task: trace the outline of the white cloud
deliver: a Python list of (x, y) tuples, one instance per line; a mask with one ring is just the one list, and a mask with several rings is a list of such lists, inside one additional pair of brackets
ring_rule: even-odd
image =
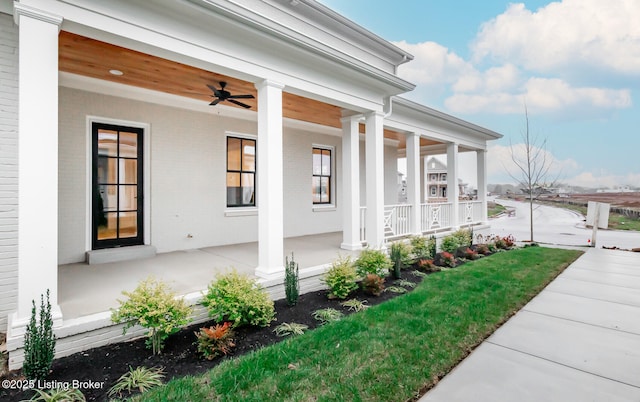
[(560, 112), (565, 113), (569, 112), (592, 116), (608, 110), (626, 108), (632, 105), (631, 93), (628, 89), (619, 90), (591, 87), (573, 87), (568, 83), (560, 79), (549, 79), (532, 77), (522, 87), (510, 92), (494, 92), (489, 90), (478, 93), (456, 93), (444, 101), (447, 108), (458, 113), (482, 113), (516, 114), (522, 113), (525, 102), (531, 114), (553, 113)]
[[(524, 144), (520, 143), (511, 146), (493, 145), (488, 148), (487, 161), (487, 170), (490, 183), (514, 183), (526, 177), (514, 162), (512, 157), (519, 161), (526, 161), (526, 148)], [(540, 150), (540, 156), (539, 163), (544, 157), (550, 167), (546, 176), (546, 181), (550, 182), (558, 180), (565, 181), (566, 175), (575, 175), (580, 167), (576, 161), (571, 159), (560, 160), (547, 150)], [(537, 147), (532, 150), (537, 150)]]
[(638, 76), (640, 72), (640, 23), (640, 2), (635, 0), (564, 0), (560, 2), (554, 2), (534, 12), (526, 9), (524, 3), (511, 4), (504, 13), (482, 25), (480, 32), (472, 45), (475, 63), (487, 58), (500, 62), (511, 62), (537, 72), (557, 74), (560, 70), (570, 74), (575, 67), (589, 67), (615, 74)]
[(565, 180), (571, 185), (592, 188), (616, 188), (624, 186), (640, 187), (640, 173), (629, 173), (625, 175), (616, 175), (610, 174), (596, 175), (591, 172), (584, 172)]

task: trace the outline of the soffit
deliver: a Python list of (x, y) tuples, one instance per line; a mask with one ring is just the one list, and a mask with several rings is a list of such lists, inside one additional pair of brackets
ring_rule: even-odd
[[(257, 91), (253, 83), (229, 76), (206, 70), (129, 49), (68, 32), (62, 30), (59, 37), (59, 70), (70, 73), (117, 83), (200, 100), (208, 103), (212, 101), (211, 92), (205, 85), (209, 84), (219, 88), (219, 81), (227, 81), (227, 90), (233, 94), (251, 94), (257, 97)], [(336, 128), (341, 128), (341, 107), (290, 93), (283, 92), (283, 117)], [(405, 147), (405, 135), (395, 131), (384, 129), (385, 138), (397, 140), (401, 149)], [(242, 99), (253, 111), (257, 111), (257, 99)], [(421, 138), (421, 145), (430, 145), (436, 142)], [(112, 69), (120, 70), (124, 75), (117, 76), (110, 73)], [(239, 107), (226, 101), (225, 106)], [(360, 131), (364, 132), (363, 124)]]

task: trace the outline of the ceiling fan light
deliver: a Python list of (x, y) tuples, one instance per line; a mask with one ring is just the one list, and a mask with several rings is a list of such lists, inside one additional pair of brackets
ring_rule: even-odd
[(109, 69), (109, 73), (116, 76), (122, 76), (124, 73), (120, 70), (115, 69), (111, 69), (110, 71)]

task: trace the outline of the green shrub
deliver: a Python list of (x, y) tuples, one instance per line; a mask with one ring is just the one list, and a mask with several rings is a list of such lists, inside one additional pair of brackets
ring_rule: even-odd
[(137, 324), (148, 329), (147, 347), (151, 347), (153, 354), (159, 354), (167, 337), (189, 322), (189, 317), (193, 311), (182, 298), (177, 299), (174, 292), (170, 291), (165, 283), (150, 277), (140, 283), (132, 293), (124, 291), (121, 293), (129, 298), (125, 301), (118, 300), (120, 307), (116, 310), (112, 310), (111, 319), (115, 324), (125, 322), (123, 329), (123, 335), (130, 328)]
[(412, 254), (414, 260), (417, 261), (421, 259), (433, 259), (435, 256), (435, 237), (428, 238), (424, 236), (412, 236), (410, 239), (411, 250)]
[(321, 326), (329, 322), (336, 321), (340, 320), (344, 315), (343, 313), (335, 309), (331, 308), (322, 309), (316, 310), (312, 313), (313, 318), (319, 321)]
[(285, 294), (287, 303), (290, 307), (296, 305), (299, 297), (299, 269), (298, 264), (294, 261), (293, 252), (290, 261), (287, 257), (285, 260)]
[(471, 231), (466, 229), (461, 229), (443, 238), (440, 246), (441, 250), (455, 255), (457, 249), (461, 247), (471, 247), (473, 238)]
[(351, 292), (357, 288), (357, 284), (356, 282), (357, 276), (355, 267), (349, 257), (340, 257), (335, 261), (333, 262), (331, 268), (327, 271), (323, 280), (325, 284), (329, 287), (329, 298), (345, 299)]
[(130, 370), (119, 378), (115, 385), (110, 388), (107, 396), (112, 397), (116, 395), (121, 396), (123, 392), (130, 394), (131, 392), (136, 390), (142, 394), (152, 388), (162, 385), (164, 376), (164, 372), (162, 368), (155, 367), (151, 368), (141, 366), (134, 369), (130, 367)]
[(399, 294), (407, 293), (407, 289), (397, 286), (390, 286), (383, 291), (388, 292), (386, 291)]
[(357, 275), (363, 278), (368, 274), (373, 274), (383, 278), (386, 276), (392, 266), (392, 263), (388, 256), (384, 252), (379, 250), (366, 249), (361, 252), (359, 258), (355, 261)]
[(245, 275), (233, 271), (226, 274), (218, 275), (216, 280), (209, 285), (207, 293), (203, 297), (202, 303), (208, 310), (211, 317), (218, 322), (231, 321), (234, 327), (245, 325), (268, 326), (275, 318), (274, 304), (265, 290), (255, 280)]
[(349, 310), (352, 311), (358, 312), (366, 309), (370, 307), (370, 306), (366, 304), (367, 300), (360, 301), (360, 300), (355, 299), (351, 299), (340, 303), (343, 307), (348, 307)]
[(277, 336), (282, 337), (290, 335), (301, 335), (308, 329), (307, 325), (293, 322), (295, 323), (283, 323), (277, 326), (273, 331)]
[(410, 251), (410, 247), (406, 244), (402, 242), (395, 242), (391, 244), (390, 251), (390, 258), (392, 262), (393, 266), (393, 277), (398, 280), (401, 276), (401, 270), (405, 268), (411, 264)]
[(56, 340), (53, 330), (53, 320), (51, 314), (51, 306), (49, 300), (49, 289), (47, 289), (46, 296), (46, 306), (43, 295), (41, 295), (41, 305), (39, 313), (39, 321), (36, 323), (36, 308), (35, 301), (32, 299), (32, 311), (30, 321), (26, 328), (24, 340), (24, 360), (22, 372), (28, 380), (43, 380), (49, 373), (54, 356)]
[(33, 390), (37, 393), (28, 401), (55, 402), (85, 402), (86, 399), (80, 390), (76, 388), (67, 388), (61, 387), (59, 388), (55, 388), (49, 389), (45, 391), (40, 389), (34, 388)]
[(220, 355), (227, 355), (235, 345), (233, 338), (235, 335), (230, 322), (225, 322), (223, 325), (219, 324), (206, 328), (207, 327), (200, 328), (199, 332), (195, 332), (197, 339), (197, 349), (207, 360), (211, 360)]

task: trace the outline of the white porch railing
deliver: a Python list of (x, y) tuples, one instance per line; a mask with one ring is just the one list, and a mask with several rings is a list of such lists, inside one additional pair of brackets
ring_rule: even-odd
[(421, 206), (421, 228), (422, 232), (432, 231), (430, 230), (449, 228), (451, 225), (451, 219), (453, 207), (452, 203), (423, 203)]
[(464, 225), (477, 223), (482, 221), (482, 209), (483, 205), (482, 201), (469, 201), (465, 202), (460, 202), (459, 206), (458, 225)]
[[(423, 203), (420, 207), (420, 229), (422, 233), (433, 231), (440, 231), (452, 228), (452, 224), (454, 211), (452, 203)], [(410, 204), (384, 205), (384, 235), (385, 239), (389, 239), (396, 238), (412, 234), (411, 228), (412, 208)], [(476, 224), (482, 222), (482, 209), (483, 205), (482, 201), (465, 201), (459, 203), (458, 212), (458, 225), (465, 225)], [(359, 229), (360, 237), (360, 241), (366, 242), (366, 216), (367, 208), (363, 206), (360, 209), (360, 225)]]
[(411, 233), (411, 205), (407, 204), (398, 204), (394, 205), (384, 205), (384, 235), (385, 239), (399, 237), (407, 235)]

